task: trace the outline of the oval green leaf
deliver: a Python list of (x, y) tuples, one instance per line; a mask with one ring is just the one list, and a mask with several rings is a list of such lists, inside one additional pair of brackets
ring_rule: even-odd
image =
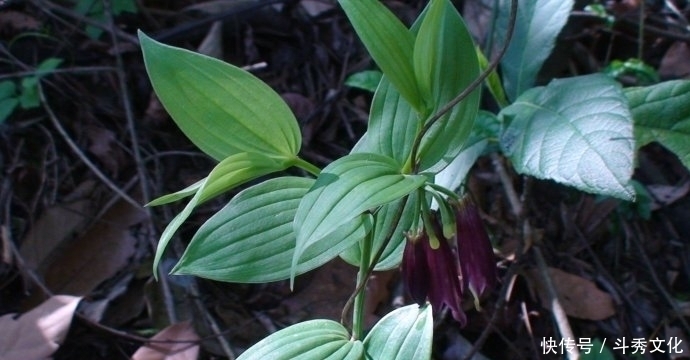
[(433, 321), (431, 304), (421, 307), (414, 304), (397, 309), (383, 317), (372, 329), (364, 340), (365, 358), (373, 360), (396, 359), (417, 359), (422, 360), (431, 358), (431, 354), (433, 335)]
[(628, 99), (635, 125), (635, 134), (636, 144), (638, 148), (655, 141), (661, 144), (677, 155), (686, 168), (690, 169), (690, 81), (684, 80), (675, 80), (647, 87), (625, 89), (625, 94)]
[[(260, 183), (244, 190), (237, 195), (222, 209), (202, 225), (192, 239), (182, 257), (171, 273), (179, 275), (192, 275), (225, 282), (256, 283), (283, 280), (289, 278), (293, 255), (296, 243), (292, 223), (301, 199), (313, 185), (315, 180), (296, 177), (281, 177)], [(304, 253), (297, 265), (296, 273), (301, 274), (322, 265), (336, 256), (346, 247), (365, 236), (368, 231), (362, 217), (356, 218), (329, 235), (332, 239), (311, 247)]]
[(516, 102), (503, 110), (500, 114), (507, 123), (500, 140), (503, 151), (512, 161), (518, 172), (541, 178), (551, 179), (587, 192), (612, 196), (633, 201), (635, 193), (630, 181), (633, 169), (634, 146), (632, 117), (629, 111), (626, 99), (617, 82), (605, 75), (595, 74), (553, 81), (548, 86), (531, 89), (518, 98)]
[(253, 346), (239, 356), (236, 360), (312, 360), (316, 359), (343, 360), (360, 360), (364, 352), (362, 342), (357, 340), (351, 342), (349, 332), (339, 323), (329, 320), (312, 320), (293, 325), (270, 335)]
[(186, 50), (162, 44), (139, 32), (139, 37), (144, 56), (145, 65), (155, 91), (161, 102), (176, 123), (189, 139), (205, 153), (219, 161), (233, 154), (244, 152), (252, 152), (270, 155), (295, 156), (300, 149), (301, 137), (296, 119), (288, 106), (270, 87), (246, 71), (213, 58)]
[(293, 261), (293, 268), (308, 248), (317, 244), (333, 231), (366, 211), (399, 199), (423, 185), (426, 177), (419, 175), (405, 175), (400, 173), (400, 165), (394, 160), (383, 155), (367, 153), (358, 153), (345, 156), (335, 161), (322, 170), (313, 187), (304, 197), (300, 203), (295, 218), (294, 225), (297, 236), (297, 243)]

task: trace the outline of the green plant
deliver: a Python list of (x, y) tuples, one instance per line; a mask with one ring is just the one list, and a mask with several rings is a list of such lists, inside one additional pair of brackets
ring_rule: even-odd
[(12, 80), (7, 80), (0, 82), (0, 123), (4, 122), (14, 111), (18, 105), (23, 109), (30, 109), (38, 107), (40, 103), (38, 88), (38, 83), (41, 78), (55, 69), (62, 63), (63, 59), (57, 58), (49, 58), (42, 61), (37, 67), (33, 75), (22, 77), (18, 87), (16, 82)]
[[(163, 45), (140, 33), (146, 67), (155, 90), (168, 112), (191, 141), (219, 163), (206, 178), (187, 188), (152, 201), (153, 206), (192, 197), (162, 234), (153, 264), (156, 269), (174, 232), (198, 204), (251, 180), (292, 167), (302, 168), (310, 177), (281, 176), (245, 188), (198, 230), (172, 273), (194, 275), (222, 281), (254, 283), (290, 279), (339, 256), (360, 269), (352, 301), (344, 308), (344, 316), (352, 308), (352, 328), (331, 320), (314, 320), (296, 324), (273, 334), (246, 351), (239, 359), (422, 359), (431, 357), (432, 310), (447, 306), (459, 323), (465, 322), (459, 303), (463, 288), (471, 289), (475, 298), (496, 284), (496, 275), (488, 238), (471, 203), (456, 193), (472, 164), (484, 151), (501, 151), (521, 174), (554, 180), (587, 192), (633, 201), (635, 193), (631, 180), (636, 148), (650, 141), (660, 141), (688, 163), (690, 108), (690, 82), (675, 82), (624, 91), (612, 77), (598, 74), (555, 80), (545, 86), (534, 87), (535, 80), (574, 4), (568, 0), (526, 0), (500, 6), (498, 43), (508, 44), (501, 61), (502, 81), (476, 49), (462, 19), (449, 0), (431, 0), (411, 29), (407, 29), (379, 0), (342, 0), (338, 1), (383, 74), (374, 95), (367, 132), (349, 154), (320, 169), (299, 157), (301, 137), (295, 118), (280, 97), (257, 78), (229, 64), (181, 49)], [(394, 268), (402, 264), (407, 290), (418, 305), (405, 306), (384, 316), (365, 337), (363, 329), (364, 288), (371, 271)], [(479, 88), (484, 81), (503, 108), (496, 114), (479, 110)], [(660, 120), (652, 114), (663, 111), (669, 115)], [(459, 284), (458, 268), (463, 269), (463, 284)], [(450, 254), (456, 246), (459, 257)]]
[[(113, 17), (126, 12), (131, 13), (137, 13), (137, 5), (135, 0), (113, 0), (106, 2), (98, 0), (78, 0), (75, 2), (74, 9), (76, 12), (85, 16), (89, 19), (102, 24), (106, 24), (107, 15), (106, 8), (104, 8), (104, 4), (110, 5)], [(103, 32), (101, 28), (88, 24), (85, 28), (86, 33), (90, 38), (95, 39), (99, 38)]]

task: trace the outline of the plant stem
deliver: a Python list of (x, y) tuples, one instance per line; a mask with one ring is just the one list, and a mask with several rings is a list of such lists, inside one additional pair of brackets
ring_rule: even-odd
[(366, 290), (365, 292), (364, 289), (369, 276), (368, 271), (370, 267), (370, 258), (372, 245), (373, 232), (370, 232), (362, 241), (362, 247), (359, 271), (357, 277), (357, 291), (354, 299), (353, 316), (353, 332), (352, 336), (353, 340), (357, 340), (361, 339), (364, 331)]
[(316, 177), (318, 177), (321, 171), (318, 167), (299, 157), (295, 158), (294, 166), (296, 166), (308, 172)]
[(427, 120), (415, 139), (411, 150), (410, 157), (413, 163), (413, 173), (417, 173), (419, 169), (419, 162), (417, 158), (420, 145), (424, 136), (437, 121), (445, 114), (474, 91), (491, 73), (498, 65), (505, 54), (512, 38), (514, 31), (517, 14), (517, 10), (518, 0), (511, 0), (511, 9), (508, 29), (506, 35), (505, 41), (498, 55), (480, 75), (471, 83), (457, 96), (446, 104), (437, 112)]
[(374, 270), (376, 265), (381, 258), (385, 249), (392, 238), (400, 220), (409, 197), (410, 196), (405, 196), (396, 210), (392, 224), (381, 246), (375, 255), (368, 264), (368, 268), (362, 282), (359, 281), (359, 273), (358, 276), (358, 283), (357, 287), (344, 306), (341, 316), (341, 323), (345, 323), (345, 317), (353, 303), (356, 299), (360, 292), (362, 292), (367, 282)]

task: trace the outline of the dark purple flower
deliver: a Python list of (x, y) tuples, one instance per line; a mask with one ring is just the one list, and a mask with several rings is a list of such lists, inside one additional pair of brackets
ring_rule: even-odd
[(489, 237), (484, 227), (477, 208), (475, 204), (469, 199), (465, 199), (456, 206), (456, 222), (457, 230), (456, 234), (458, 255), (460, 264), (463, 281), (463, 285), (467, 287), (472, 293), (475, 299), (475, 304), (478, 308), (478, 299), (484, 292), (491, 289), (497, 285), (497, 273), (493, 250)]
[(457, 260), (447, 240), (439, 239), (439, 246), (436, 250), (431, 247), (427, 233), (423, 232), (415, 235), (409, 235), (403, 255), (403, 279), (409, 296), (421, 306), (425, 303), (427, 296), (434, 310), (440, 310), (445, 307), (449, 308), (454, 319), (464, 326), (466, 322), (466, 317), (461, 307), (462, 287), (459, 276)]

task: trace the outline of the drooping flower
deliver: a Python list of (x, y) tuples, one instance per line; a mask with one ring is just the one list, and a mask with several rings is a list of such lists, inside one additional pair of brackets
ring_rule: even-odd
[(433, 309), (438, 310), (449, 308), (454, 319), (464, 326), (467, 320), (461, 306), (462, 286), (459, 276), (457, 260), (447, 240), (441, 238), (437, 249), (432, 249), (427, 232), (423, 230), (420, 234), (409, 235), (403, 255), (403, 279), (409, 296), (420, 305), (423, 305), (428, 297)]
[(479, 297), (485, 292), (495, 287), (497, 283), (497, 273), (492, 246), (488, 235), (484, 227), (477, 207), (468, 197), (455, 206), (457, 232), (456, 233), (457, 249), (463, 281), (463, 285), (468, 288), (475, 298), (475, 306), (479, 309)]

